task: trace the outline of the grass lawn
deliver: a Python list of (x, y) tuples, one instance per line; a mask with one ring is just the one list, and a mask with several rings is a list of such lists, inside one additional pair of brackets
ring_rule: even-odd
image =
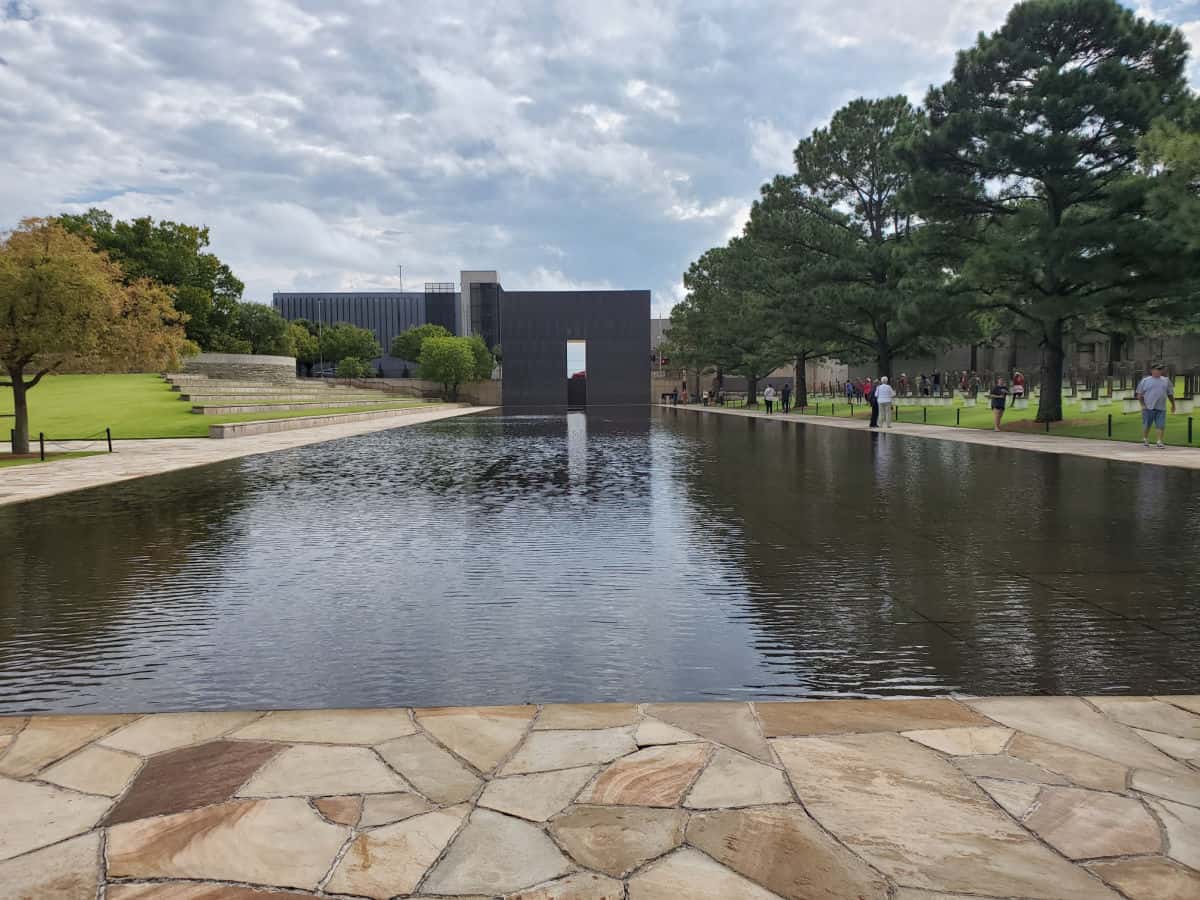
[[(158, 376), (153, 374), (126, 375), (70, 375), (48, 376), (28, 393), (31, 438), (35, 441), (38, 432), (44, 432), (49, 440), (88, 439), (103, 435), (106, 427), (112, 428), (113, 439), (183, 437), (207, 437), (209, 425), (360, 411), (364, 409), (384, 409), (423, 405), (423, 401), (402, 400), (382, 406), (295, 410), (215, 416), (192, 414), (191, 407)], [(0, 388), (0, 440), (7, 440), (13, 409), (11, 388)]]
[[(0, 454), (0, 468), (6, 468), (32, 464), (38, 464), (43, 461), (36, 455), (29, 457), (14, 457), (8, 454)], [(99, 451), (91, 452), (64, 452), (48, 453), (45, 462), (96, 455)]]
[[(1081, 413), (1078, 403), (1064, 398), (1063, 421), (1050, 424), (1051, 435), (1107, 440), (1108, 415), (1112, 414), (1113, 426), (1112, 441), (1141, 442), (1141, 413), (1122, 413), (1122, 403), (1116, 402), (1091, 413)], [(986, 398), (982, 394), (975, 408), (966, 408), (957, 399), (949, 407), (921, 407), (899, 403), (897, 421), (904, 423), (926, 423), (930, 425), (955, 426), (961, 416), (960, 427), (991, 430), (992, 415)], [(1194, 420), (1192, 444), (1188, 443), (1188, 414), (1168, 415), (1165, 442), (1172, 445), (1200, 447), (1200, 411), (1191, 415)], [(1026, 410), (1006, 409), (1001, 426), (1002, 431), (1030, 433), (1046, 433), (1044, 424), (1035, 422), (1037, 402), (1031, 399)], [(810, 405), (805, 415), (849, 417), (849, 406), (844, 399), (835, 399), (810, 397)], [(854, 419), (870, 420), (870, 408), (864, 404), (854, 404)], [(764, 408), (760, 400), (758, 410)]]

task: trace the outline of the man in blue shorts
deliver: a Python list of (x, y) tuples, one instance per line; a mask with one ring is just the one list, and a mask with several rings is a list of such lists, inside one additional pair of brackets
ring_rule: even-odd
[(1156, 427), (1158, 434), (1157, 448), (1163, 449), (1167, 406), (1169, 400), (1171, 413), (1175, 414), (1175, 403), (1172, 380), (1163, 376), (1163, 368), (1161, 364), (1151, 365), (1151, 374), (1140, 381), (1136, 390), (1136, 396), (1141, 405), (1143, 424), (1143, 444), (1149, 448), (1149, 435), (1151, 427)]

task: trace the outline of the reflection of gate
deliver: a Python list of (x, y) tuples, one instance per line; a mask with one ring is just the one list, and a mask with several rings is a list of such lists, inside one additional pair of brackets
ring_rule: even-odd
[(573, 377), (567, 379), (567, 402), (568, 408), (581, 408), (586, 407), (587, 399), (587, 384), (586, 377)]

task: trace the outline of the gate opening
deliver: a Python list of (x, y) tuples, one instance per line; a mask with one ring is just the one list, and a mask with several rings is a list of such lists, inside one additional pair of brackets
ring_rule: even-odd
[(569, 409), (581, 409), (586, 407), (587, 403), (586, 340), (567, 340), (566, 348), (567, 405)]

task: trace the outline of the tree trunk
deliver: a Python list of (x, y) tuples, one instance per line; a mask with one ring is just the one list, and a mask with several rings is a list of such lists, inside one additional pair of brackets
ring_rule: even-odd
[(15, 418), (14, 423), (14, 441), (11, 448), (13, 454), (29, 454), (29, 429), (27, 395), (27, 390), (23, 377), (23, 372), (19, 370), (9, 370), (9, 374), (12, 385)]
[(872, 381), (878, 381), (881, 376), (886, 376), (891, 382), (892, 378), (893, 356), (890, 346), (885, 345), (881, 345), (877, 352), (877, 363), (878, 371)]
[(1123, 333), (1115, 332), (1110, 335), (1110, 347), (1109, 358), (1107, 368), (1107, 373), (1110, 377), (1115, 374), (1115, 367), (1120, 361), (1123, 353), (1127, 338)]
[(1062, 420), (1062, 387), (1063, 365), (1065, 357), (1064, 342), (1064, 322), (1060, 318), (1044, 328), (1043, 339), (1044, 352), (1041, 374), (1041, 390), (1036, 421), (1041, 422), (1056, 422)]
[(747, 406), (754, 406), (757, 402), (757, 386), (758, 378), (753, 376), (747, 376)]
[(1017, 370), (1018, 354), (1018, 346), (1019, 332), (1013, 331), (1010, 336), (1009, 340), (1008, 355), (1008, 373), (1009, 377)]
[(798, 356), (795, 363), (794, 378), (794, 386), (795, 404), (796, 408), (803, 409), (807, 407), (807, 388), (806, 367), (807, 353), (802, 352)]
[(978, 367), (978, 344), (972, 343), (970, 346), (970, 355), (969, 370), (973, 373), (977, 371)]

